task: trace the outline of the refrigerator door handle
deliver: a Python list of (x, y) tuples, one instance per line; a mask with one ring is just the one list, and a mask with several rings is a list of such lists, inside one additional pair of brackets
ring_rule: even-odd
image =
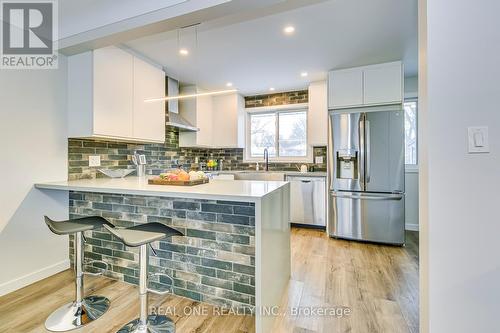
[(366, 154), (366, 176), (365, 174), (366, 179), (366, 183), (369, 183), (371, 178), (371, 151), (370, 147), (371, 143), (370, 126), (370, 122), (367, 120), (365, 120), (365, 134)]
[(346, 193), (331, 191), (331, 195), (334, 197), (352, 199), (373, 200), (401, 200), (404, 196), (404, 194), (386, 194), (382, 195), (358, 194)]
[(362, 189), (362, 190), (366, 190), (365, 166), (365, 116), (366, 115), (362, 114), (359, 121), (359, 126), (358, 130), (359, 140), (360, 158), (358, 170), (360, 182)]

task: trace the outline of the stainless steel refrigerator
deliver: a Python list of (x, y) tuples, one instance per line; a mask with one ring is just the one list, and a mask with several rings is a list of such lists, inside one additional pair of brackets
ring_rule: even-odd
[(329, 111), (328, 168), (328, 228), (330, 236), (340, 238), (402, 245), (405, 241), (404, 214), (405, 193), (404, 184), (404, 112), (401, 104), (382, 107), (351, 109), (343, 111), (333, 110)]

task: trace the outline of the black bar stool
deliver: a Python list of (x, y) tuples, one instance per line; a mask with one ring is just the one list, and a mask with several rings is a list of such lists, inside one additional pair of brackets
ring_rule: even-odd
[(45, 222), (51, 231), (59, 235), (65, 235), (74, 234), (74, 246), (75, 250), (74, 261), (74, 267), (76, 275), (75, 301), (64, 305), (56, 310), (46, 319), (45, 326), (47, 330), (51, 331), (60, 332), (72, 330), (83, 326), (101, 317), (109, 309), (110, 301), (106, 297), (100, 296), (91, 296), (83, 297), (83, 275), (101, 275), (103, 270), (107, 269), (107, 263), (97, 260), (93, 260), (85, 264), (91, 264), (97, 262), (104, 264), (106, 267), (100, 272), (83, 272), (83, 242), (85, 238), (82, 232), (103, 227), (107, 225), (111, 225), (106, 219), (96, 216), (73, 219), (56, 222), (45, 216)]
[[(140, 312), (140, 317), (130, 322), (121, 328), (117, 333), (144, 333), (148, 332), (161, 333), (171, 333), (175, 332), (175, 324), (169, 317), (162, 315), (148, 315), (148, 292), (151, 292), (162, 295), (169, 293), (170, 291), (161, 292), (148, 288), (148, 250), (147, 245), (149, 244), (154, 255), (157, 255), (150, 243), (169, 237), (176, 236), (183, 236), (182, 233), (161, 223), (151, 222), (127, 228), (114, 228), (108, 225), (103, 225), (107, 230), (129, 247), (140, 247), (139, 260), (140, 269), (139, 284)], [(171, 281), (173, 280), (165, 274), (158, 273), (155, 275), (164, 275)]]

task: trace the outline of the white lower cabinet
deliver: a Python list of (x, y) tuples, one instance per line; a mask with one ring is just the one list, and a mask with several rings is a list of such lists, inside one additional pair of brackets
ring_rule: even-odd
[(101, 138), (128, 141), (151, 142), (165, 142), (165, 111), (164, 102), (144, 102), (149, 98), (161, 97), (165, 95), (165, 75), (162, 70), (144, 61), (117, 47), (107, 47), (68, 57), (68, 136), (78, 138)]

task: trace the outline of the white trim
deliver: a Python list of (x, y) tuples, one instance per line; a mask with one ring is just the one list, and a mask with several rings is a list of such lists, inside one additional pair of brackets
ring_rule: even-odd
[(60, 262), (54, 264), (33, 272), (20, 277), (10, 281), (0, 284), (0, 297), (14, 291), (22, 288), (33, 283), (58, 273), (67, 269), (70, 267), (70, 261), (71, 260), (67, 259)]
[(405, 230), (412, 231), (419, 231), (419, 226), (418, 224), (408, 223), (409, 224), (405, 224)]

